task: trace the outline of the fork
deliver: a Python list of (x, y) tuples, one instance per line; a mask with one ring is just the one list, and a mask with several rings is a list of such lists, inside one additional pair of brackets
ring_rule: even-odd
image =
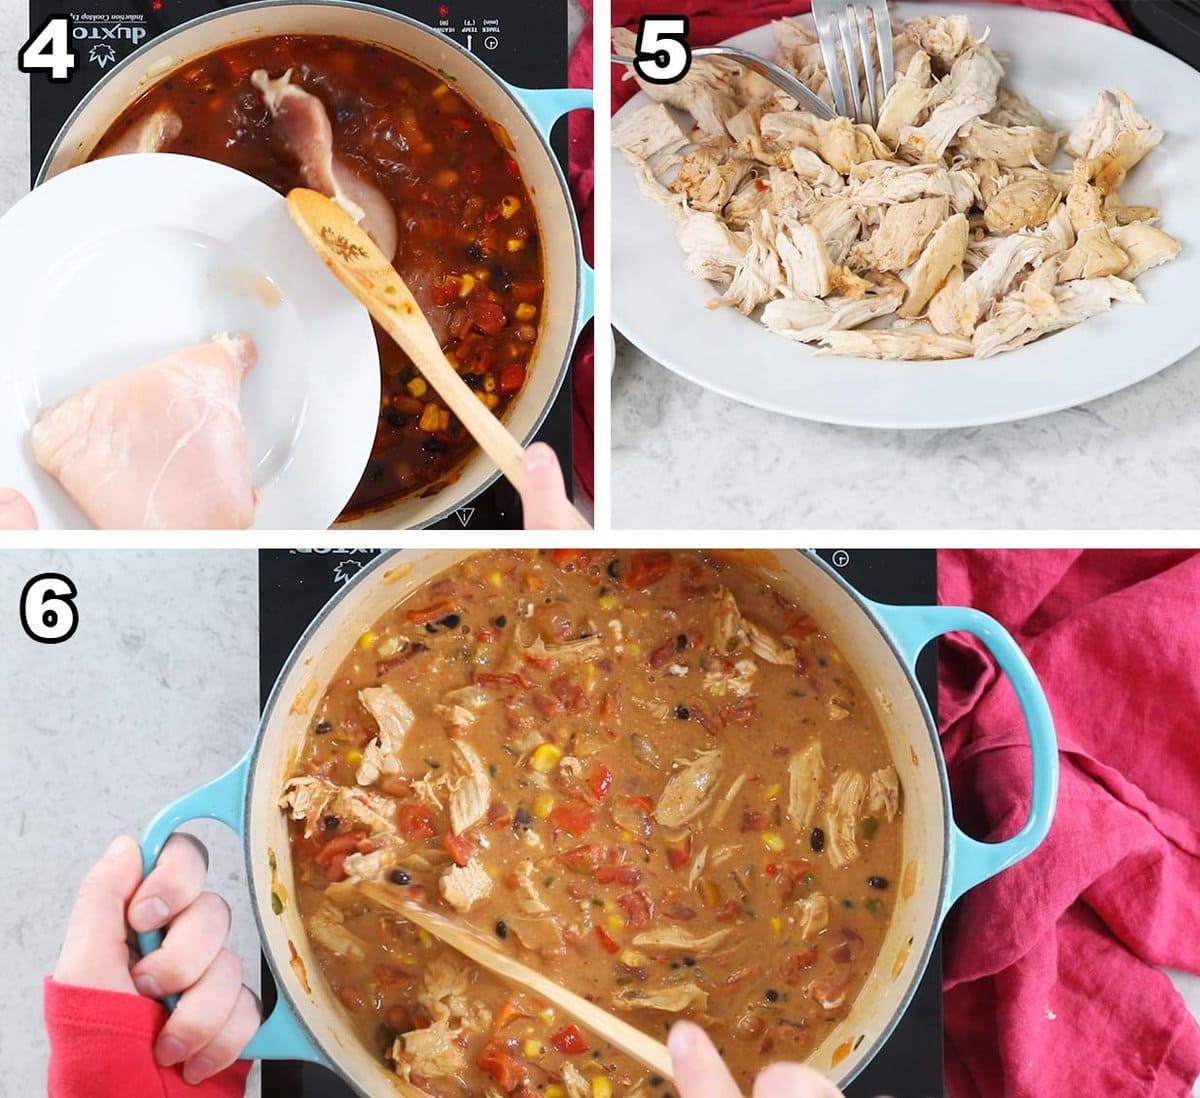
[[(859, 122), (876, 123), (882, 99), (877, 99), (877, 74), (882, 75), (880, 96), (885, 97), (894, 80), (894, 59), (891, 29), (886, 0), (812, 0), (812, 12), (835, 106), (841, 116), (851, 116), (846, 104), (845, 85), (849, 87), (854, 110), (852, 117)], [(859, 63), (860, 58), (866, 81), (869, 110), (865, 112), (860, 91)], [(873, 17), (879, 60), (878, 70), (874, 60), (868, 14)], [(856, 57), (855, 35), (858, 49)]]

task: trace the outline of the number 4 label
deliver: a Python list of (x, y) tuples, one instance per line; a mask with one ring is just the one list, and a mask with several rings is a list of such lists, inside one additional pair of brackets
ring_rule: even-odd
[(692, 56), (686, 41), (689, 25), (687, 16), (643, 16), (639, 22), (634, 67), (639, 77), (652, 84), (672, 84), (683, 78), (691, 68)]
[(68, 81), (78, 64), (78, 58), (70, 43), (70, 18), (64, 15), (56, 15), (47, 19), (18, 52), (18, 67), (21, 72), (29, 74), (45, 73), (51, 82), (60, 83)]
[(79, 623), (78, 609), (74, 601), (78, 593), (75, 584), (67, 576), (56, 573), (45, 573), (34, 577), (26, 584), (21, 596), (20, 613), (22, 627), (30, 638), (41, 643), (56, 644), (68, 640), (75, 632)]

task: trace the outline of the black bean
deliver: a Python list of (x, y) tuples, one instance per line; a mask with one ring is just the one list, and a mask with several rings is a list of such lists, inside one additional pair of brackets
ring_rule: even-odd
[(818, 853), (823, 851), (825, 843), (825, 836), (821, 827), (813, 827), (810, 834), (810, 847), (812, 851)]
[(430, 438), (425, 440), (422, 447), (425, 452), (435, 454), (439, 454), (447, 452), (447, 444), (442, 440), (435, 438)]
[(333, 726), (331, 722), (327, 720), (322, 720), (316, 724), (315, 730), (315, 734), (322, 735), (327, 734), (332, 731)]
[(682, 651), (687, 648), (688, 642), (687, 634), (681, 633), (676, 636), (675, 643), (677, 651)]
[(390, 875), (390, 880), (395, 884), (399, 886), (405, 886), (411, 883), (411, 877), (409, 873), (402, 869), (394, 869)]
[(844, 898), (840, 901), (842, 907), (848, 910), (853, 908), (854, 904), (852, 900), (848, 898)]
[(495, 931), (498, 937), (503, 940), (507, 938), (508, 932), (507, 925), (503, 919), (496, 921), (495, 927)]
[(677, 719), (684, 720), (688, 720), (690, 717), (690, 710), (685, 706), (680, 704), (675, 707), (675, 715)]
[(482, 262), (485, 257), (483, 250), (477, 244), (473, 243), (466, 246), (465, 253), (468, 259), (474, 262)]
[(439, 624), (450, 629), (457, 628), (461, 621), (460, 615), (452, 613), (440, 619)]
[(411, 645), (411, 650), (414, 654), (424, 652), (429, 650), (427, 645), (422, 642), (418, 641)]
[(606, 565), (606, 573), (612, 580), (616, 581), (620, 579), (619, 566), (619, 562), (615, 557)]
[(532, 817), (529, 811), (523, 806), (519, 806), (514, 815), (514, 825), (527, 830), (532, 824)]
[(878, 890), (885, 890), (888, 886), (888, 882), (886, 878), (876, 875), (872, 875), (867, 878), (867, 885), (871, 888)]
[(334, 815), (327, 815), (323, 817), (322, 823), (326, 831), (332, 831), (337, 829), (339, 825), (339, 818)]
[(764, 992), (764, 996), (767, 1001), (772, 1003), (778, 1001), (779, 997), (779, 993), (774, 989), (768, 989)]
[(694, 957), (686, 956), (682, 958), (682, 959), (685, 966), (690, 967), (694, 967), (696, 963), (696, 959)]
[(462, 379), (471, 387), (477, 387), (483, 379), (481, 374), (475, 373), (461, 374)]
[(648, 1079), (649, 1085), (656, 1088), (662, 1086), (665, 1082), (664, 1076), (656, 1075), (651, 1075)]
[(390, 426), (396, 429), (400, 429), (404, 427), (408, 424), (408, 418), (402, 415), (393, 409), (389, 408), (384, 412), (383, 417), (386, 423)]
[(424, 628), (427, 634), (435, 634), (438, 630), (438, 625), (434, 622), (429, 622), (424, 625)]
[(502, 629), (506, 627), (507, 623), (507, 618), (503, 615), (499, 615), (493, 619), (493, 623), (497, 628)]

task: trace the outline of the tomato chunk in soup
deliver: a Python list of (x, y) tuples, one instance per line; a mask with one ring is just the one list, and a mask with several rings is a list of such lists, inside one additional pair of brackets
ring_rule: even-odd
[(565, 1094), (663, 1095), (670, 1087), (533, 997), (514, 991), (356, 892), (361, 880), (384, 880), (488, 934), (498, 946), (661, 1039), (675, 1019), (692, 1018), (710, 1031), (746, 1092), (757, 1070), (772, 1059), (806, 1057), (845, 1016), (878, 955), (895, 902), (900, 864), (902, 795), (886, 742), (865, 690), (819, 626), (783, 591), (727, 553), (561, 550), (477, 554), (416, 590), (360, 637), (321, 701), (282, 803), (289, 813), (298, 902), (322, 970), (362, 1037), (394, 1071), (433, 1096)]

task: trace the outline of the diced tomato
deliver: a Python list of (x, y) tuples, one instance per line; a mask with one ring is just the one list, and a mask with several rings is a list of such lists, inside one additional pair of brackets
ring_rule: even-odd
[(621, 709), (621, 694), (619, 683), (607, 692), (601, 702), (599, 709), (599, 715), (602, 720), (607, 721), (615, 720), (620, 715)]
[(757, 703), (752, 699), (742, 699), (737, 702), (724, 704), (718, 708), (717, 715), (718, 719), (724, 724), (736, 723), (741, 724), (749, 724), (755, 719), (757, 711)]
[(375, 966), (374, 973), (377, 982), (384, 988), (389, 988), (409, 981), (411, 977), (409, 973), (403, 970), (387, 964), (379, 964)]
[(659, 671), (674, 659), (677, 651), (675, 638), (672, 637), (653, 650), (648, 659), (649, 665)]
[(512, 821), (512, 814), (506, 806), (500, 803), (496, 803), (489, 807), (488, 816), (488, 822), (490, 826), (497, 828), (503, 828), (509, 826)]
[(550, 818), (555, 825), (575, 837), (582, 837), (596, 822), (596, 810), (584, 805), (570, 804), (563, 804), (555, 807), (551, 813)]
[(634, 808), (642, 811), (648, 814), (654, 810), (654, 800), (648, 796), (639, 796), (623, 798), (623, 802)]
[(346, 875), (344, 868), (344, 862), (349, 855), (348, 852), (341, 852), (332, 856), (329, 860), (326, 866), (326, 879), (331, 883), (336, 883), (345, 879)]
[(514, 280), (510, 287), (510, 294), (517, 303), (536, 303), (542, 298), (543, 286), (540, 281), (530, 280)]
[(716, 916), (716, 920), (721, 923), (732, 923), (737, 922), (743, 917), (743, 909), (740, 901), (736, 900), (729, 900), (722, 905), (718, 910)]
[(461, 279), (455, 275), (448, 275), (439, 282), (434, 283), (431, 287), (430, 292), (431, 299), (435, 305), (444, 306), (449, 304), (458, 298), (462, 284)]
[(797, 642), (801, 643), (817, 633), (818, 629), (812, 618), (805, 616), (790, 624), (784, 631), (783, 635)]
[(494, 1039), (487, 1042), (481, 1050), (476, 1062), (477, 1067), (491, 1076), (498, 1087), (507, 1094), (511, 1093), (526, 1080), (526, 1071), (510, 1051), (506, 1041)]
[(460, 132), (465, 133), (469, 132), (474, 128), (473, 123), (469, 119), (459, 116), (455, 116), (449, 120), (452, 127)]
[(622, 585), (628, 588), (640, 589), (651, 586), (664, 578), (671, 569), (673, 563), (671, 555), (666, 552), (645, 552), (634, 554), (627, 573), (622, 579)]
[(747, 808), (743, 810), (740, 828), (741, 832), (760, 831), (765, 831), (768, 822), (765, 814)]
[(473, 186), (477, 185), (482, 181), (483, 175), (483, 169), (477, 164), (469, 164), (463, 170), (463, 178), (467, 184)]
[(499, 673), (476, 671), (474, 675), (474, 683), (485, 689), (495, 689), (500, 690), (519, 689), (523, 686), (521, 680), (517, 675), (508, 673)]
[(594, 929), (601, 946), (605, 951), (611, 954), (617, 953), (620, 948), (619, 942), (602, 926), (597, 925)]
[(530, 700), (533, 706), (544, 719), (548, 720), (561, 715), (564, 709), (562, 701), (553, 693), (549, 691), (538, 691), (530, 696)]
[(434, 815), (431, 809), (422, 805), (408, 804), (400, 806), (397, 812), (397, 825), (402, 835), (411, 842), (433, 837), (438, 831)]
[(507, 322), (503, 308), (498, 304), (486, 300), (472, 299), (468, 301), (467, 311), (473, 325), (485, 334), (492, 336), (499, 335), (503, 330)]
[(476, 850), (476, 844), (468, 838), (456, 835), (448, 831), (443, 838), (443, 846), (455, 864), (461, 867), (467, 865)]
[(572, 714), (579, 714), (586, 706), (586, 697), (581, 687), (573, 678), (563, 675), (550, 682), (550, 689), (562, 704), (566, 712)]
[(602, 761), (596, 760), (590, 769), (587, 778), (588, 787), (598, 802), (606, 798), (612, 787), (614, 776), (610, 768)]
[(406, 612), (406, 620), (412, 624), (423, 625), (437, 621), (454, 612), (456, 607), (449, 600), (444, 600), (423, 608), (413, 610)]
[(475, 631), (474, 636), (477, 641), (482, 644), (491, 644), (497, 642), (502, 636), (501, 632), (497, 629), (491, 626), (485, 626)]
[(492, 1033), (498, 1033), (516, 1019), (530, 1016), (517, 999), (507, 999), (497, 1011), (493, 1021)]
[(585, 844), (566, 850), (560, 854), (560, 859), (565, 867), (575, 872), (587, 874), (593, 874), (609, 860), (609, 852), (607, 848), (598, 844)]
[(811, 948), (791, 955), (785, 958), (780, 967), (780, 975), (784, 982), (790, 985), (796, 984), (803, 978), (805, 970), (811, 967), (817, 959), (818, 954), (816, 949)]
[(639, 888), (633, 891), (625, 893), (618, 897), (616, 901), (625, 914), (626, 925), (631, 929), (638, 929), (648, 927), (652, 921), (653, 911), (653, 905), (649, 896), (644, 889)]
[(666, 847), (667, 860), (670, 868), (677, 870), (687, 865), (691, 859), (693, 844), (692, 837), (689, 832), (683, 839), (676, 842), (667, 842)]
[(590, 554), (584, 550), (576, 549), (557, 549), (552, 551), (552, 562), (561, 569), (574, 568), (579, 571), (586, 568), (590, 560)]
[(642, 871), (633, 866), (621, 865), (606, 865), (597, 869), (594, 876), (596, 881), (601, 884), (616, 883), (630, 887), (634, 887), (641, 883), (643, 876)]
[(333, 858), (339, 855), (345, 856), (358, 851), (360, 844), (368, 837), (364, 832), (356, 831), (335, 836), (322, 846), (313, 859), (317, 865), (329, 865)]
[(590, 1048), (579, 1027), (573, 1024), (569, 1024), (556, 1032), (550, 1037), (550, 1045), (556, 1051), (565, 1055), (582, 1055), (589, 1052)]
[(501, 368), (498, 379), (497, 388), (501, 394), (507, 394), (519, 391), (524, 385), (526, 378), (526, 366), (514, 362)]
[(516, 160), (511, 156), (506, 155), (504, 159), (506, 169), (510, 175), (519, 178), (520, 176), (520, 167)]

